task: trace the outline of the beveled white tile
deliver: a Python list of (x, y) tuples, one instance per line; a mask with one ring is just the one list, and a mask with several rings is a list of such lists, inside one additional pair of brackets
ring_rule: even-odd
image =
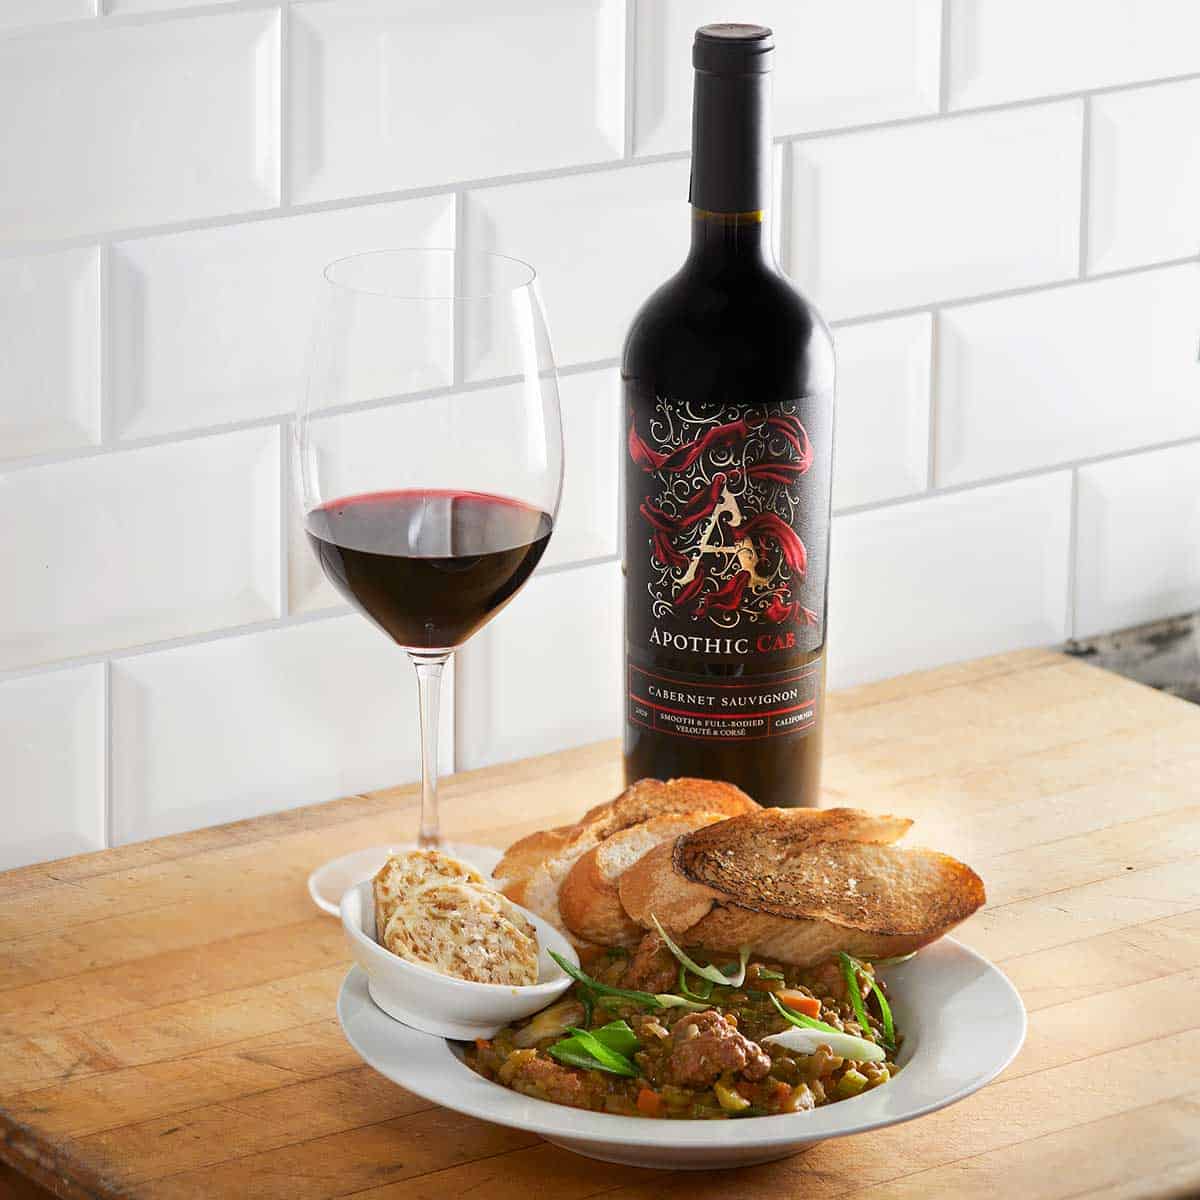
[(104, 24), (0, 42), (0, 159), (5, 165), (5, 185), (0, 191), (0, 239), (48, 238), (264, 208), (279, 202), (278, 70), (279, 12), (263, 10), (221, 13), (134, 26)]
[(549, 6), (517, 0), (463, 0), (450, 6), (433, 0), (318, 0), (293, 5), (291, 31), (292, 94), (297, 101), (290, 115), (295, 198), (306, 201), (414, 187), (618, 158), (622, 152), (624, 121), (624, 3), (620, 0), (562, 0)]
[(1191, 444), (1090, 465), (1079, 469), (1074, 636), (1089, 637), (1188, 612), (1200, 607), (1200, 444)]
[(906, 496), (926, 489), (928, 466), (931, 316), (919, 314), (835, 330), (838, 376), (833, 503), (835, 510)]
[(450, 247), (454, 240), (453, 198), (432, 197), (127, 241), (114, 245), (111, 271), (113, 406), (119, 436), (136, 437), (293, 411), (300, 397), (319, 292), (326, 287), (321, 272), (334, 259), (387, 246)]
[(1073, 277), (1077, 269), (1080, 196), (1082, 105), (1072, 102), (855, 133), (793, 143), (791, 273), (812, 296), (828, 320)]
[(245, 623), (277, 615), (279, 558), (279, 431), (269, 427), (10, 471), (0, 476), (0, 508), (21, 518), (6, 522), (4, 557), (8, 570), (0, 601), (0, 668), (13, 668)]
[(0, 259), (0, 459), (54, 452), (97, 443), (100, 436), (99, 252), (89, 248), (35, 257)]
[(619, 372), (614, 368), (562, 377), (559, 384), (564, 431), (564, 485), (560, 509), (543, 565), (560, 565), (616, 555), (617, 551), (618, 491), (621, 409)]
[[(119, 659), (112, 667), (112, 821), (114, 842), (120, 844), (327, 800), (364, 790), (410, 781), (419, 775), (418, 727), (415, 674), (404, 653), (357, 614)], [(453, 761), (453, 670), (449, 670), (443, 690), (442, 765), (448, 771)], [(416, 810), (397, 818), (397, 838), (416, 831)]]
[(830, 687), (845, 687), (945, 663), (1062, 641), (1067, 633), (1067, 592), (1071, 485), (1068, 471), (890, 506), (835, 518), (832, 539), (830, 591)]
[(54, 23), (66, 20), (85, 19), (96, 15), (96, 0), (0, 0), (0, 30)]
[(465, 238), (472, 250), (490, 250), (513, 255), (535, 265), (559, 366), (618, 356), (629, 324), (639, 305), (682, 264), (690, 240), (690, 210), (687, 203), (689, 163), (681, 160), (481, 189), (470, 192), (465, 199)]
[(621, 570), (617, 562), (573, 569), (534, 578), (506, 609), (458, 653), (457, 766), (462, 770), (563, 749), (619, 735), (621, 727)]
[(724, 0), (654, 0), (637, 6), (636, 57), (635, 153), (654, 154), (690, 148), (693, 71), (691, 57), (694, 29), (705, 23), (738, 20), (769, 25), (776, 35), (772, 114), (774, 134), (784, 135), (936, 112), (939, 66), (940, 0), (842, 0), (837, 5), (808, 0), (763, 0), (734, 12)]
[(1196, 362), (1200, 328), (1200, 265), (1184, 265), (942, 310), (939, 330), (936, 477), (939, 485), (963, 483), (1200, 434), (1200, 363)]
[(1045, 0), (950, 0), (949, 103), (955, 109), (1172, 76), (1200, 70), (1200, 6), (1189, 0)]
[(104, 666), (95, 665), (0, 683), (0, 761), (3, 765), (10, 817), (0, 829), (0, 871), (105, 847), (104, 792), (105, 738)]
[(1198, 254), (1200, 243), (1200, 79), (1097, 96), (1092, 99), (1091, 130), (1088, 265), (1090, 274)]

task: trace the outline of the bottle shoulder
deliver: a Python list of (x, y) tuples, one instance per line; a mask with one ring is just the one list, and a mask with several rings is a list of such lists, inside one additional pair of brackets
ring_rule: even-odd
[(817, 310), (783, 274), (764, 265), (760, 270), (710, 275), (683, 267), (645, 300), (630, 326), (622, 357), (622, 372), (627, 381), (638, 381), (661, 393), (687, 393), (698, 399), (707, 393), (735, 396), (739, 393), (801, 395), (832, 390), (834, 381), (833, 338)]

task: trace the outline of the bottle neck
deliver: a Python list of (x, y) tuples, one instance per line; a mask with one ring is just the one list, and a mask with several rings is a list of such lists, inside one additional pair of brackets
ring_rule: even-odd
[(774, 261), (763, 210), (737, 213), (715, 213), (693, 206), (691, 241), (689, 260), (692, 264), (721, 269), (747, 265), (762, 266)]
[(770, 73), (731, 75), (698, 70), (695, 75), (691, 180), (689, 194), (692, 210), (691, 258), (727, 263), (768, 261), (772, 256), (764, 218), (771, 186), (771, 148), (769, 118)]

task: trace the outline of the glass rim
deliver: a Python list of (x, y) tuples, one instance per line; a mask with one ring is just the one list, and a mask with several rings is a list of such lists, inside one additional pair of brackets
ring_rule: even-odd
[[(327, 285), (341, 291), (388, 300), (412, 302), (442, 301), (449, 302), (480, 301), (504, 295), (510, 295), (530, 288), (537, 280), (537, 271), (529, 262), (512, 256), (489, 251), (471, 251), (453, 247), (392, 247), (359, 252), (332, 260), (322, 269), (322, 277)], [(458, 254), (481, 260), (489, 260), (518, 267), (526, 277), (514, 285), (489, 287), (486, 291), (414, 292), (402, 289), (391, 290), (364, 286), (337, 279), (334, 275), (339, 267), (366, 259), (380, 259), (397, 256), (415, 259)]]

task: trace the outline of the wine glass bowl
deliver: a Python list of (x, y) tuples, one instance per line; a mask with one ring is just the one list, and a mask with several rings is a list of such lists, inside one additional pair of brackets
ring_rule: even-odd
[(534, 270), (524, 262), (499, 255), (440, 249), (375, 251), (338, 260), (325, 269), (315, 321), (306, 383), (294, 426), (294, 473), (306, 537), (325, 576), (337, 592), (410, 656), (418, 675), (423, 776), (420, 845), (439, 845), (436, 793), (438, 691), (443, 667), (453, 652), (514, 598), (542, 558), (553, 529), (562, 487), (562, 435), (556, 370)]

